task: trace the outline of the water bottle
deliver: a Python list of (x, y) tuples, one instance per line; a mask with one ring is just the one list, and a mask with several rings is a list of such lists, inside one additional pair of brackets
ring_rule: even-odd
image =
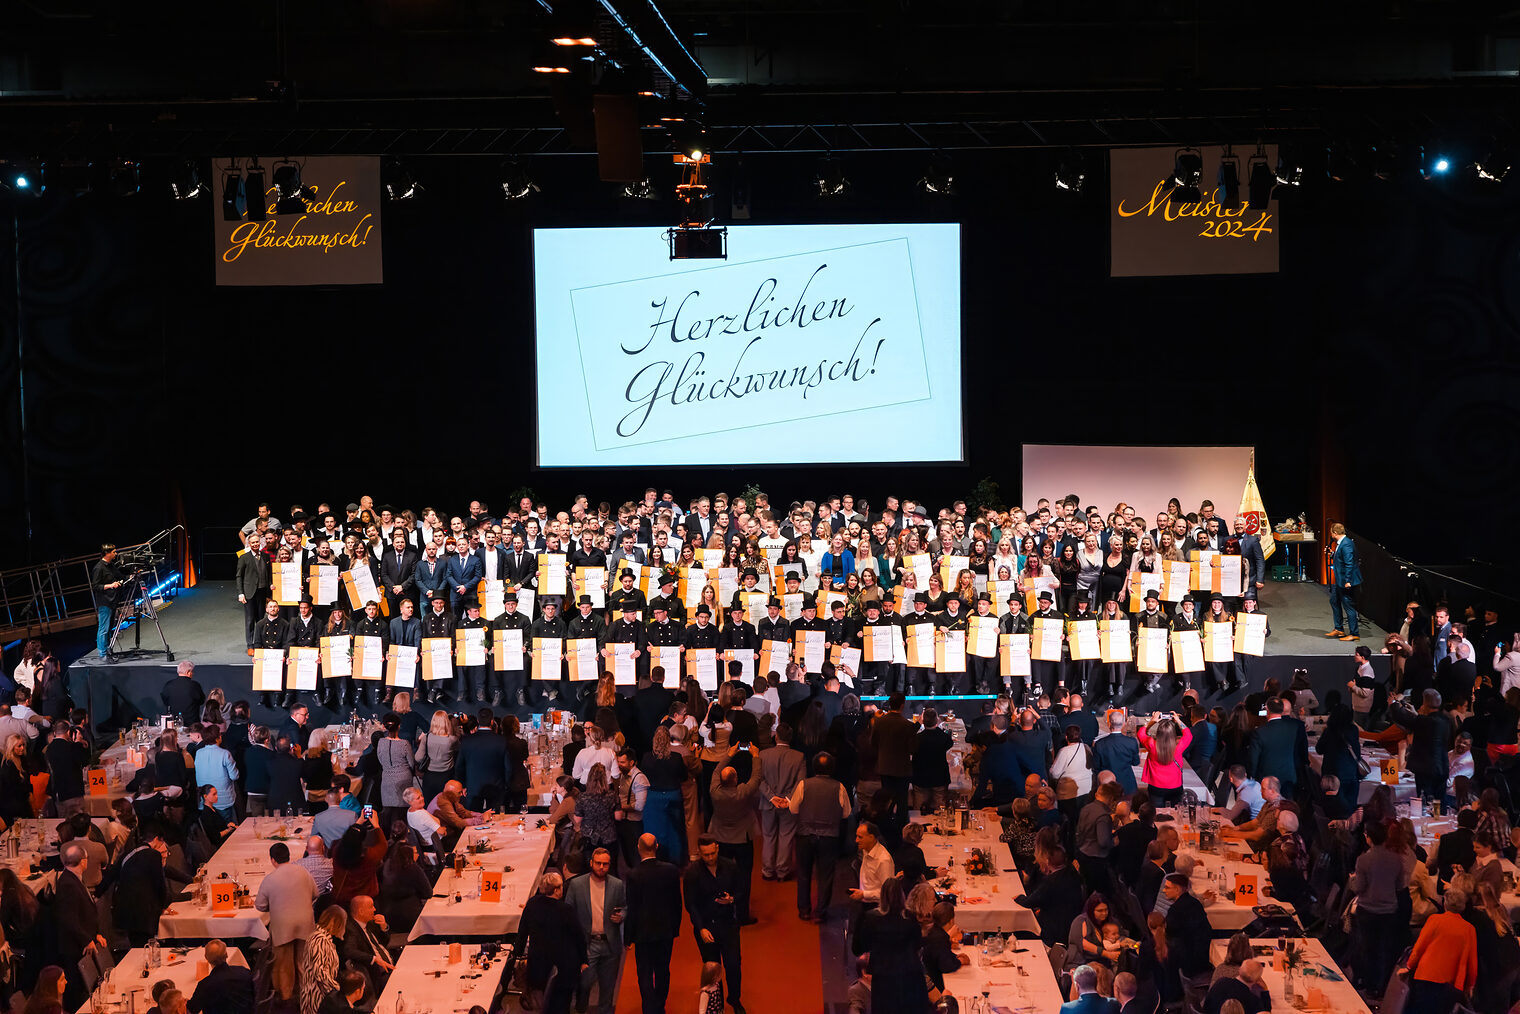
[(398, 990), (395, 1001), (395, 1014), (405, 1014), (406, 1010), (404, 994)]

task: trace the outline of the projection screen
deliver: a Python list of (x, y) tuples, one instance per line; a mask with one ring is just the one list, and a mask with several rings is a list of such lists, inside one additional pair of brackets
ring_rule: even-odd
[(1183, 513), (1196, 512), (1202, 499), (1213, 500), (1217, 513), (1231, 519), (1238, 508), (1253, 451), (1251, 446), (1092, 446), (1024, 444), (1022, 455), (1022, 506), (1031, 511), (1040, 497), (1053, 501), (1075, 492), (1084, 506), (1095, 505), (1106, 515), (1121, 501), (1131, 505), (1150, 522), (1174, 495), (1182, 504)]
[(963, 461), (959, 226), (954, 224), (743, 226), (729, 229), (728, 260), (669, 260), (665, 230), (658, 228), (542, 229), (534, 231), (538, 443), (540, 467), (668, 465), (834, 464), (841, 446), (851, 447), (852, 463)]

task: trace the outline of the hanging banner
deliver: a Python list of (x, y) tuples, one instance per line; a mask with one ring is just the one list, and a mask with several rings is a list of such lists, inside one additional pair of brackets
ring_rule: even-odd
[[(1224, 148), (1216, 146), (1181, 150), (1169, 147), (1114, 149), (1110, 153), (1111, 277), (1277, 273), (1279, 269), (1280, 224), (1277, 200), (1270, 195), (1263, 209), (1249, 207), (1251, 169), (1258, 163), (1257, 148), (1236, 149), (1230, 161)], [(1190, 194), (1176, 179), (1176, 169), (1194, 159), (1197, 169), (1196, 192)], [(1219, 181), (1221, 162), (1235, 165), (1239, 193), (1228, 197)], [(1276, 173), (1277, 146), (1267, 145), (1258, 155), (1268, 174)]]
[[(216, 284), (220, 286), (316, 286), (382, 284), (383, 274), (380, 216), (381, 193), (380, 160), (376, 157), (320, 157), (288, 159), (268, 157), (215, 162), (212, 184), (216, 199), (207, 202), (213, 218)], [(228, 179), (235, 177), (246, 185), (250, 179), (262, 180), (261, 193), (246, 192), (248, 206), (264, 209), (264, 216), (227, 220), (221, 195)], [(302, 195), (282, 202), (276, 180), (297, 169)]]

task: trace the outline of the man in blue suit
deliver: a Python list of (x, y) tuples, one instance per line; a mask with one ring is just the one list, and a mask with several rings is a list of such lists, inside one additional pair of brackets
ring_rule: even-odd
[(1331, 559), (1334, 577), (1330, 592), (1330, 599), (1335, 629), (1327, 633), (1326, 637), (1337, 637), (1345, 641), (1359, 640), (1357, 611), (1355, 601), (1356, 593), (1362, 579), (1353, 542), (1346, 535), (1344, 525), (1336, 523), (1331, 526), (1330, 532), (1335, 541)]
[(1137, 788), (1134, 770), (1141, 762), (1138, 742), (1124, 731), (1126, 716), (1124, 710), (1111, 710), (1107, 717), (1109, 728), (1107, 734), (1097, 738), (1092, 745), (1094, 771), (1111, 771), (1126, 797), (1133, 794)]
[(417, 563), (413, 574), (413, 578), (419, 600), (421, 613), (425, 616), (433, 611), (431, 605), (432, 599), (447, 596), (448, 586), (446, 571), (447, 563), (437, 559), (437, 549), (435, 543), (429, 542), (425, 548), (422, 559)]
[(1234, 530), (1239, 536), (1239, 546), (1240, 554), (1247, 564), (1246, 587), (1253, 587), (1257, 589), (1264, 587), (1265, 565), (1265, 558), (1259, 535), (1248, 533), (1244, 515), (1236, 515)]
[(1097, 992), (1097, 973), (1092, 966), (1083, 963), (1074, 970), (1072, 977), (1078, 991), (1077, 998), (1061, 1004), (1060, 1014), (1119, 1014), (1119, 1005), (1117, 1000), (1104, 996)]
[(627, 903), (623, 881), (610, 875), (611, 855), (607, 849), (597, 848), (590, 857), (589, 872), (568, 881), (564, 898), (574, 911), (587, 944), (585, 963), (576, 996), (576, 1011), (587, 1010), (593, 981), (597, 984), (599, 1014), (613, 1014), (623, 953), (622, 923)]
[[(484, 570), (482, 560), (471, 551), (467, 541), (459, 541), (457, 545), (456, 551), (448, 557), (445, 568), (445, 578), (450, 597), (451, 611), (458, 615), (460, 611), (460, 602), (467, 595), (472, 596), (476, 594), (478, 584), (483, 578)], [(450, 541), (446, 546), (455, 544)]]

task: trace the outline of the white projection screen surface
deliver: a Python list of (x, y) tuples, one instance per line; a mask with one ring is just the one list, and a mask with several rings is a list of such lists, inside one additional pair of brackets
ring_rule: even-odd
[(1075, 492), (1084, 506), (1096, 505), (1105, 516), (1121, 501), (1132, 505), (1150, 525), (1174, 495), (1181, 503), (1183, 514), (1197, 511), (1202, 499), (1212, 499), (1217, 513), (1231, 520), (1239, 506), (1254, 448), (1249, 446), (1193, 446), (1183, 447), (1052, 445), (1025, 444), (1022, 453), (1022, 506), (1031, 511), (1040, 497), (1053, 501)]
[(959, 226), (954, 224), (740, 226), (728, 230), (728, 260), (670, 260), (664, 228), (539, 229), (534, 232), (538, 464), (542, 467), (824, 464), (836, 462), (840, 443), (857, 449), (852, 462), (959, 462), (963, 460)]

